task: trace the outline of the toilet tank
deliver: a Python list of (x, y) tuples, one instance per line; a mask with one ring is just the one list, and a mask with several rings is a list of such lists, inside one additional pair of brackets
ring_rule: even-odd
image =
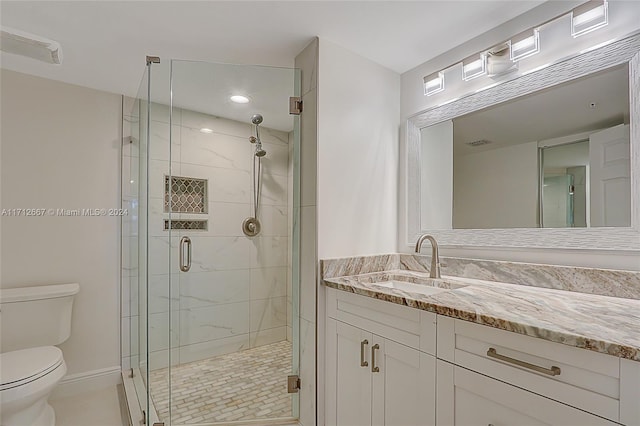
[(6, 352), (33, 347), (57, 345), (67, 340), (70, 335), (73, 298), (78, 292), (80, 286), (76, 283), (5, 289), (0, 289), (0, 352)]

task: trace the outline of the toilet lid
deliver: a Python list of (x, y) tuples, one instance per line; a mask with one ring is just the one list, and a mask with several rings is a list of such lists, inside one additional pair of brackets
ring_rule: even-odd
[(62, 351), (58, 348), (53, 346), (46, 346), (42, 347), (30, 348), (0, 354), (0, 389), (2, 390), (28, 383), (50, 372), (60, 365), (63, 361)]

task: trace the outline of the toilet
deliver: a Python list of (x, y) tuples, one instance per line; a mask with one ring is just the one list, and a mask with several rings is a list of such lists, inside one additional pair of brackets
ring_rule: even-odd
[(73, 299), (79, 290), (79, 285), (75, 283), (8, 289), (0, 289), (0, 370), (0, 426), (55, 426), (55, 414), (48, 401), (50, 394), (66, 373), (67, 369), (61, 350), (55, 346), (67, 340), (71, 331), (71, 318)]

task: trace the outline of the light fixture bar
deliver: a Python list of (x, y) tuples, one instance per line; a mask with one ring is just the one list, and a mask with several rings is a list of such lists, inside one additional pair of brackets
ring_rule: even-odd
[(588, 33), (608, 25), (608, 4), (606, 0), (592, 0), (573, 9), (571, 13), (571, 33), (574, 38)]
[(510, 41), (510, 57), (513, 62), (518, 61), (536, 54), (540, 52), (539, 32), (538, 27), (534, 29), (525, 31), (513, 37)]
[[(518, 70), (519, 66), (519, 61), (539, 53), (541, 48), (539, 29), (567, 15), (563, 14), (547, 20), (528, 30), (524, 31), (508, 40), (492, 48), (464, 59), (462, 63), (458, 62), (443, 68), (438, 72), (423, 77), (425, 95), (430, 96), (443, 91), (445, 87), (444, 72), (458, 66), (462, 65), (462, 80), (467, 81), (485, 75), (494, 78)], [(573, 9), (570, 13), (571, 21), (571, 33), (574, 38), (608, 25), (608, 0), (590, 0)], [(522, 75), (530, 73), (540, 68), (528, 70)]]
[(487, 72), (487, 57), (486, 53), (481, 53), (481, 54), (472, 56), (462, 61), (462, 77), (464, 81), (468, 81), (475, 78), (485, 75)]
[(444, 90), (444, 73), (441, 71), (427, 76), (423, 78), (424, 84), (424, 91), (426, 96), (430, 96), (440, 92)]

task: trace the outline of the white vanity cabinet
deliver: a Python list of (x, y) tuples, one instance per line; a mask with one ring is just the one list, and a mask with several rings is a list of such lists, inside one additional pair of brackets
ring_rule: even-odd
[(437, 425), (442, 426), (448, 425), (465, 426), (519, 426), (523, 425), (532, 426), (554, 425), (571, 426), (591, 426), (616, 425), (616, 423), (497, 380), (438, 359), (437, 374), (438, 396)]
[(369, 425), (507, 426), (536, 425), (579, 426), (620, 424), (630, 426), (640, 426), (640, 363), (601, 353), (432, 313), (327, 287), (325, 390), (326, 424), (342, 426)]
[(443, 316), (438, 316), (437, 377), (438, 425), (536, 425), (540, 424), (559, 425), (610, 425), (615, 424), (640, 425), (640, 363), (600, 353)]
[(391, 425), (396, 426), (435, 425), (435, 383), (436, 367), (435, 352), (430, 354), (420, 350), (421, 346), (435, 350), (435, 315), (430, 313), (329, 289), (327, 296), (328, 317), (326, 325), (326, 374), (325, 379), (326, 425)]

